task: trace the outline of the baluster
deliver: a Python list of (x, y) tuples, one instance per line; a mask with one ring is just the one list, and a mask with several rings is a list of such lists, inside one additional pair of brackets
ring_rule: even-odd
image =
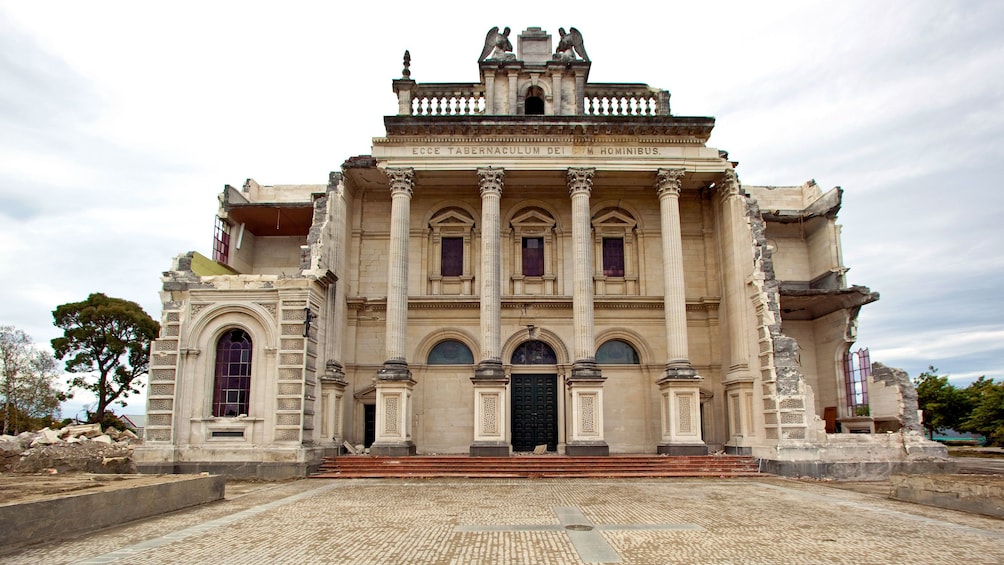
[(469, 115), (468, 108), (468, 104), (469, 100), (467, 96), (460, 97), (460, 115)]
[(420, 106), (420, 102), (417, 96), (412, 96), (411, 103), (410, 107), (411, 115), (418, 115), (419, 112), (418, 109)]

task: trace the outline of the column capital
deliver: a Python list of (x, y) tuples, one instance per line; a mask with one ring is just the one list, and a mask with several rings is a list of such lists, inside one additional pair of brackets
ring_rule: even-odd
[(595, 172), (595, 168), (568, 168), (566, 177), (569, 189), (569, 193), (573, 196), (578, 193), (584, 193), (588, 195), (591, 191), (593, 176)]
[(656, 186), (659, 197), (670, 194), (678, 196), (680, 192), (682, 184), (682, 180), (685, 174), (685, 169), (679, 168), (670, 169), (666, 168), (659, 168), (657, 171), (657, 179)]
[(388, 167), (383, 169), (383, 171), (390, 181), (390, 190), (392, 194), (403, 193), (410, 197), (412, 195), (414, 183), (414, 169), (410, 167)]
[(490, 166), (486, 168), (478, 168), (477, 173), (479, 177), (479, 185), (482, 197), (489, 193), (501, 194), (503, 187), (503, 181), (505, 170), (501, 168), (494, 168)]
[(724, 171), (722, 180), (720, 184), (720, 190), (723, 197), (737, 196), (740, 192), (740, 185), (738, 177), (734, 169), (729, 168)]

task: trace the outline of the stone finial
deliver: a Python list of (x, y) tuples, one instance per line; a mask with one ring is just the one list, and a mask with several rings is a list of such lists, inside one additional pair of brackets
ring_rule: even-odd
[(595, 172), (595, 168), (569, 168), (566, 177), (570, 195), (580, 192), (585, 192), (588, 194), (591, 190), (593, 177)]
[(657, 178), (656, 187), (659, 195), (669, 192), (679, 195), (682, 185), (682, 180), (685, 174), (685, 169), (674, 169), (660, 168), (657, 172)]
[(410, 79), (411, 73), (410, 69), (411, 59), (410, 51), (407, 49), (404, 53), (403, 62), (402, 79)]
[(493, 191), (501, 193), (503, 187), (504, 169), (489, 167), (485, 168), (478, 168), (477, 173), (479, 177), (479, 185), (482, 195), (487, 191)]
[(589, 62), (590, 60), (584, 48), (584, 44), (582, 35), (575, 27), (571, 27), (568, 33), (563, 27), (559, 29), (560, 39), (553, 59), (569, 62), (576, 60), (576, 54), (584, 61)]

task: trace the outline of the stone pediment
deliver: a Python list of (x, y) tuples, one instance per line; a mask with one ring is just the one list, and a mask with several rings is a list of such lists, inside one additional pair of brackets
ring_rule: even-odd
[(629, 229), (634, 227), (638, 224), (631, 216), (624, 211), (616, 208), (607, 208), (597, 213), (594, 217), (592, 221), (593, 226), (615, 226), (624, 227)]
[(431, 226), (443, 228), (448, 227), (455, 227), (472, 228), (474, 225), (474, 220), (464, 211), (457, 208), (449, 208), (442, 211), (432, 218), (429, 222)]
[(520, 226), (526, 228), (530, 228), (535, 227), (548, 229), (553, 227), (556, 223), (552, 217), (544, 211), (538, 208), (528, 208), (512, 218), (511, 224)]

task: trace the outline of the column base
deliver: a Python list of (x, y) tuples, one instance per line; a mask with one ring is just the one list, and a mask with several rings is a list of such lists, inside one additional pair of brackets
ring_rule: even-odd
[(415, 444), (410, 442), (392, 443), (375, 443), (370, 446), (370, 454), (375, 456), (398, 457), (406, 457), (416, 455), (417, 450)]
[(677, 380), (702, 379), (694, 368), (689, 363), (684, 365), (677, 365), (671, 364), (667, 365), (663, 372), (663, 376), (660, 378), (659, 382), (670, 380)]
[(490, 381), (506, 381), (506, 376), (501, 361), (495, 360), (481, 361), (475, 369), (473, 380)]
[(590, 360), (586, 361), (579, 360), (574, 363), (571, 370), (571, 374), (568, 378), (569, 381), (601, 381), (605, 380), (599, 367), (595, 362)]
[(384, 361), (382, 368), (377, 371), (376, 377), (378, 380), (391, 381), (404, 381), (411, 380), (412, 375), (406, 361), (392, 360)]
[(476, 442), (470, 445), (470, 457), (509, 457), (511, 452), (511, 446), (507, 443), (483, 442)]
[(657, 448), (657, 453), (661, 455), (680, 456), (697, 456), (708, 455), (708, 447), (704, 444), (659, 444)]
[(597, 442), (568, 442), (565, 446), (565, 454), (569, 456), (609, 456), (609, 447), (607, 443), (603, 441)]

